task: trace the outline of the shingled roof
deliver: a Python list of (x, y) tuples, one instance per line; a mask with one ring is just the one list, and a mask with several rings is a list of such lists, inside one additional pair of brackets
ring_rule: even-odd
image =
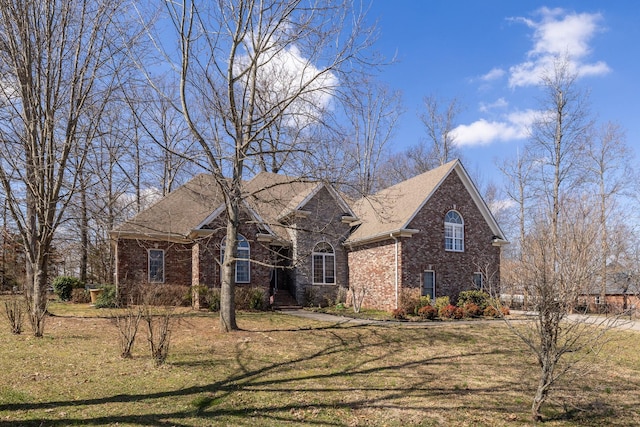
[[(407, 228), (411, 221), (447, 177), (452, 173), (457, 173), (489, 225), (500, 240), (503, 234), (459, 160), (454, 160), (444, 165), (383, 190), (372, 196), (367, 196), (349, 205), (332, 187), (321, 182), (293, 178), (278, 174), (263, 172), (243, 184), (245, 206), (256, 222), (277, 240), (286, 242), (290, 239), (284, 223), (286, 217), (302, 209), (307, 201), (323, 188), (327, 189), (344, 211), (358, 226), (346, 241), (350, 246), (397, 236), (406, 236), (418, 232)], [(212, 175), (200, 174), (147, 209), (113, 230), (111, 234), (115, 237), (139, 238), (186, 241), (199, 232), (206, 232), (206, 226), (224, 211), (224, 198)]]
[[(111, 233), (113, 237), (141, 238), (186, 241), (224, 211), (224, 197), (212, 175), (200, 174), (153, 205), (114, 229)], [(245, 206), (256, 221), (277, 239), (287, 241), (289, 237), (281, 220), (299, 208), (325, 184), (319, 182), (298, 179), (272, 173), (262, 172), (249, 181), (244, 182), (242, 190), (245, 198)], [(338, 201), (350, 212), (350, 208), (331, 188), (330, 191)]]
[(223, 203), (223, 196), (218, 186), (212, 176), (207, 174), (199, 174), (188, 182), (167, 195), (151, 206), (115, 228), (110, 234), (115, 237), (131, 237), (170, 240), (181, 240), (186, 239), (193, 229), (210, 215), (214, 209)]
[(410, 235), (419, 231), (408, 229), (409, 224), (420, 210), (429, 200), (445, 179), (452, 173), (457, 173), (496, 236), (503, 236), (502, 231), (472, 182), (459, 160), (455, 160), (383, 190), (372, 196), (364, 197), (354, 203), (354, 212), (361, 221), (361, 225), (354, 231), (346, 242), (348, 244), (362, 244), (371, 241), (385, 239), (391, 236)]

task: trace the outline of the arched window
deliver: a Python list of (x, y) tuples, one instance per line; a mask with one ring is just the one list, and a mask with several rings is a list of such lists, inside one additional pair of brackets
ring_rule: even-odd
[(314, 248), (312, 255), (313, 284), (335, 284), (335, 256), (333, 247), (328, 242), (319, 242)]
[[(249, 242), (241, 235), (237, 235), (238, 242), (237, 257), (235, 265), (235, 283), (250, 283), (250, 247)], [(226, 237), (222, 239), (221, 248), (221, 264), (224, 260), (224, 256), (226, 247)]]
[(452, 210), (446, 213), (444, 224), (445, 228), (445, 250), (449, 251), (464, 252), (464, 223), (462, 218), (458, 212)]

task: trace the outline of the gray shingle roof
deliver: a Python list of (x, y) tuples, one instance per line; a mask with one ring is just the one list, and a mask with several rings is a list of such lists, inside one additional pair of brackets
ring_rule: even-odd
[(364, 197), (354, 203), (353, 209), (362, 223), (346, 242), (353, 243), (379, 236), (383, 236), (406, 228), (413, 217), (429, 198), (441, 183), (458, 164), (457, 159), (439, 167), (383, 190), (372, 196)]
[[(219, 211), (224, 202), (223, 195), (212, 175), (200, 174), (147, 209), (112, 230), (112, 236), (166, 239), (186, 239), (195, 229), (206, 221), (210, 221), (212, 213)], [(281, 239), (288, 239), (286, 231), (279, 224), (278, 219), (291, 211), (317, 187), (322, 184), (315, 182), (297, 180), (281, 175), (263, 172), (244, 184), (243, 189), (248, 207), (254, 212), (263, 223)]]
[(186, 238), (193, 229), (210, 215), (214, 209), (223, 203), (223, 197), (212, 175), (200, 174), (164, 197), (150, 207), (115, 228), (111, 234), (115, 236), (129, 236), (166, 239), (179, 239)]

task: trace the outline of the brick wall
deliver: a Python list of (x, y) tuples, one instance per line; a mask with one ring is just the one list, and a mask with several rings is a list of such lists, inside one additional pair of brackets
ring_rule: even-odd
[[(356, 247), (348, 253), (349, 267), (349, 283), (358, 293), (364, 289), (364, 297), (362, 307), (391, 311), (396, 308), (395, 271), (395, 245), (393, 239), (382, 242)], [(348, 296), (348, 304), (352, 304), (351, 295)]]
[[(460, 291), (472, 288), (472, 278), (474, 273), (487, 269), (494, 274), (495, 281), (499, 276), (500, 248), (492, 246), (492, 231), (456, 173), (452, 173), (446, 179), (424, 207), (417, 214), (407, 228), (421, 230), (410, 238), (398, 238), (398, 268), (400, 272), (398, 280), (398, 302), (401, 306), (403, 295), (421, 295), (421, 276), (424, 271), (431, 270), (435, 271), (436, 283), (436, 296), (448, 295), (454, 302)], [(366, 286), (366, 292), (363, 307), (390, 311), (396, 307), (395, 272), (395, 243), (392, 238), (381, 242), (355, 247), (348, 253), (349, 265), (349, 283), (356, 288)], [(460, 213), (464, 221), (464, 253), (444, 251), (444, 218), (447, 212), (452, 209)]]
[[(499, 276), (500, 248), (492, 245), (492, 231), (456, 173), (452, 173), (446, 179), (410, 224), (408, 228), (419, 229), (419, 233), (404, 241), (402, 254), (403, 266), (402, 286), (406, 289), (421, 289), (421, 273), (427, 270), (435, 270), (436, 286), (436, 296), (448, 295), (455, 301), (460, 291), (473, 288), (472, 279), (474, 272), (493, 272), (493, 278), (497, 281)], [(444, 251), (444, 217), (449, 210), (456, 210), (464, 219), (464, 252)]]
[[(242, 287), (261, 287), (268, 291), (271, 271), (272, 253), (267, 243), (258, 242), (256, 238), (258, 231), (257, 227), (246, 218), (240, 227), (239, 232), (248, 242), (250, 246), (250, 257), (252, 261), (250, 264), (250, 283), (239, 283), (235, 286)], [(221, 283), (221, 269), (219, 264), (221, 255), (221, 244), (226, 232), (223, 227), (217, 227), (212, 224), (210, 228), (217, 230), (213, 234), (197, 241), (198, 248), (196, 257), (198, 261), (198, 284), (210, 287), (220, 287)]]
[[(118, 257), (118, 283), (122, 294), (126, 294), (128, 289), (135, 285), (148, 283), (148, 249), (164, 249), (165, 277), (164, 284), (170, 286), (189, 286), (197, 284), (213, 287), (220, 287), (220, 247), (225, 230), (217, 229), (219, 231), (210, 236), (200, 239), (193, 243), (181, 244), (177, 243), (130, 239), (119, 239), (117, 243)], [(240, 233), (249, 241), (252, 262), (250, 266), (250, 283), (237, 284), (238, 287), (261, 287), (268, 291), (271, 270), (269, 266), (272, 252), (267, 245), (256, 240), (257, 228), (252, 223), (240, 227)]]
[(164, 285), (191, 286), (191, 265), (192, 252), (191, 245), (168, 242), (139, 240), (133, 239), (118, 239), (117, 244), (118, 263), (117, 270), (117, 281), (121, 297), (126, 300), (129, 290), (136, 285), (148, 284), (148, 249), (164, 249), (165, 275)]

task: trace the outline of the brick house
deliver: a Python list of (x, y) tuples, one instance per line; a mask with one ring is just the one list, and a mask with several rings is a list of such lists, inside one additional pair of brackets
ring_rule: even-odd
[[(354, 220), (354, 213), (345, 201), (330, 185), (317, 182), (306, 182), (271, 173), (261, 173), (243, 185), (245, 197), (241, 214), (243, 220), (239, 232), (239, 248), (235, 279), (237, 287), (260, 287), (270, 294), (278, 291), (291, 293), (300, 304), (311, 298), (315, 304), (326, 303), (327, 298), (334, 298), (338, 288), (346, 288), (348, 279), (346, 250), (342, 244), (350, 230), (350, 222)], [(202, 173), (110, 232), (116, 256), (115, 283), (121, 296), (138, 284), (155, 284), (169, 286), (198, 286), (219, 287), (221, 276), (220, 261), (224, 255), (225, 225), (223, 196), (212, 176)]]
[[(455, 161), (350, 204), (330, 184), (297, 180), (271, 173), (261, 173), (244, 184), (243, 223), (240, 229), (236, 279), (237, 286), (261, 287), (267, 294), (288, 292), (300, 304), (332, 304), (340, 289), (364, 289), (364, 307), (390, 310), (397, 307), (403, 294), (449, 295), (455, 299), (460, 290), (482, 285), (483, 274), (490, 272), (499, 278), (500, 246), (506, 242), (500, 229), (460, 162)], [(211, 175), (201, 174), (111, 232), (116, 255), (115, 283), (121, 294), (135, 284), (146, 284), (220, 287), (220, 261), (224, 255), (224, 205), (222, 195)]]
[(429, 295), (432, 300), (440, 296), (449, 296), (454, 302), (462, 290), (498, 286), (501, 246), (507, 243), (501, 230), (461, 163), (453, 161), (442, 166), (381, 191), (375, 195), (355, 202), (354, 209), (361, 223), (345, 242), (348, 252), (350, 286), (365, 290), (363, 306), (387, 310), (398, 308), (404, 295)]
[(602, 291), (598, 283), (594, 283), (583, 293), (578, 297), (577, 310), (579, 312), (587, 311), (593, 313), (605, 312), (618, 314), (627, 312), (634, 315), (640, 305), (640, 280), (636, 274), (631, 273), (621, 270), (620, 266), (613, 264), (608, 267), (613, 271), (607, 274), (604, 299), (601, 294)]

